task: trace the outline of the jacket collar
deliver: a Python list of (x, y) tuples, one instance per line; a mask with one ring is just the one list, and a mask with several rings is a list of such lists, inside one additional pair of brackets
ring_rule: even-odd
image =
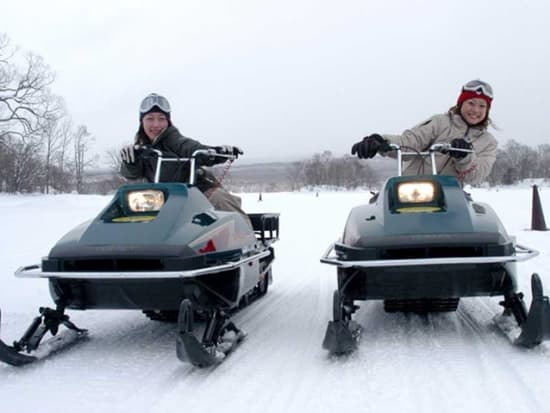
[(451, 122), (458, 128), (465, 131), (470, 132), (473, 136), (477, 137), (482, 135), (486, 131), (482, 127), (478, 125), (474, 126), (471, 126), (467, 124), (460, 114), (456, 113), (450, 113), (451, 118)]
[(153, 140), (152, 145), (157, 145), (165, 139), (166, 139), (166, 137), (178, 130), (174, 127), (175, 126), (169, 125), (167, 128), (162, 131), (160, 135), (156, 137), (154, 141)]

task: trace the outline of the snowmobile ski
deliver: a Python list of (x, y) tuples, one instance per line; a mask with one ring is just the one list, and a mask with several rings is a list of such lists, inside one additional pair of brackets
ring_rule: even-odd
[(494, 322), (513, 344), (529, 348), (535, 347), (546, 339), (550, 338), (550, 305), (548, 296), (543, 296), (543, 289), (541, 280), (538, 274), (534, 273), (531, 278), (532, 300), (529, 312), (525, 312), (525, 307), (517, 309), (517, 303), (505, 301), (501, 303), (505, 308), (503, 314), (494, 317)]
[(357, 347), (360, 337), (362, 329), (358, 323), (352, 320), (348, 321), (329, 321), (323, 342), (323, 348), (329, 351), (329, 353), (336, 355), (341, 355), (353, 352)]
[[(9, 346), (0, 339), (0, 361), (13, 366), (23, 366), (46, 358), (52, 354), (64, 349), (87, 336), (88, 332), (75, 326), (62, 311), (45, 308), (40, 308), (41, 315), (35, 318), (25, 333), (20, 340), (14, 342), (13, 346)], [(44, 336), (49, 331), (53, 336), (42, 342), (41, 341)], [(58, 330), (60, 324), (66, 326), (67, 330), (60, 332)]]
[(202, 340), (200, 342), (194, 334), (194, 322), (193, 307), (190, 299), (186, 299), (181, 302), (180, 311), (178, 317), (178, 335), (176, 343), (176, 350), (178, 359), (185, 362), (188, 362), (197, 367), (209, 367), (221, 363), (230, 352), (243, 340), (246, 335), (243, 331), (238, 329), (228, 318), (226, 314), (220, 310), (214, 310), (209, 314)]

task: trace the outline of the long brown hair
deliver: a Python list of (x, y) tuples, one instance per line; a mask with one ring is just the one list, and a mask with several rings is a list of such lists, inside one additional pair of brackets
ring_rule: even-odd
[(138, 130), (135, 136), (135, 143), (143, 145), (150, 144), (151, 142), (150, 140), (145, 133), (142, 123), (140, 121), (140, 125)]

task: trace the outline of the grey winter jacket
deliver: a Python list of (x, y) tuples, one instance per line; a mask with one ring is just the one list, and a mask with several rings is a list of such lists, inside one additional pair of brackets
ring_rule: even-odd
[[(422, 151), (427, 150), (433, 143), (449, 143), (456, 138), (463, 138), (472, 143), (474, 152), (461, 159), (456, 159), (444, 154), (436, 154), (437, 173), (444, 175), (455, 175), (462, 183), (477, 184), (483, 181), (490, 173), (496, 158), (497, 140), (485, 129), (468, 125), (459, 114), (449, 113), (435, 115), (424, 122), (410, 129), (406, 130), (400, 135), (381, 135), (392, 143)], [(404, 175), (414, 175), (431, 174), (431, 160), (415, 156), (408, 159), (404, 170)], [(384, 155), (390, 155), (393, 153), (389, 152)]]
[[(155, 140), (151, 146), (165, 153), (182, 158), (191, 156), (193, 152), (199, 149), (208, 149), (212, 147), (204, 145), (193, 139), (183, 136), (175, 126), (168, 126)], [(156, 166), (156, 159), (152, 158), (143, 159), (138, 157), (134, 163), (130, 163), (122, 162), (120, 171), (122, 176), (128, 179), (138, 179), (143, 178), (150, 182), (154, 181), (155, 170)], [(162, 182), (187, 182), (189, 178), (189, 168), (187, 164), (171, 163), (163, 164), (160, 180)], [(201, 169), (198, 173), (198, 178), (197, 185), (203, 192), (214, 186), (218, 185), (217, 181), (211, 172)], [(215, 158), (201, 159), (201, 165), (209, 166), (226, 160), (223, 158)]]

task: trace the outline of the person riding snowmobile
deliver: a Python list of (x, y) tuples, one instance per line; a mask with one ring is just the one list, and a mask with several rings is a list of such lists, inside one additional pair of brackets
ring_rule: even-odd
[[(136, 145), (151, 145), (152, 149), (157, 149), (164, 153), (182, 158), (190, 157), (198, 149), (215, 149), (217, 153), (238, 157), (243, 151), (236, 146), (222, 145), (214, 147), (203, 144), (196, 140), (183, 136), (171, 121), (171, 106), (165, 97), (152, 92), (142, 100), (139, 110), (139, 118), (140, 124), (134, 140), (134, 144), (124, 146), (120, 153), (122, 161), (120, 172), (125, 178), (133, 180), (143, 178), (150, 182), (154, 182), (156, 159), (138, 157), (136, 153)], [(226, 211), (237, 211), (249, 222), (248, 215), (241, 209), (241, 198), (226, 191), (212, 173), (201, 167), (198, 173), (197, 186), (207, 197), (215, 209)], [(178, 163), (164, 165), (160, 179), (161, 182), (187, 182), (189, 174), (188, 168), (183, 167)], [(202, 165), (209, 166), (224, 162), (227, 158), (217, 157), (204, 158), (200, 159)]]
[[(390, 150), (389, 144), (392, 143), (414, 151), (425, 151), (435, 143), (450, 143), (453, 148), (474, 150), (470, 153), (449, 150), (447, 155), (437, 156), (436, 161), (438, 174), (456, 176), (461, 183), (477, 184), (483, 181), (490, 173), (496, 159), (497, 141), (487, 129), (491, 123), (489, 113), (493, 99), (493, 88), (487, 83), (480, 80), (473, 80), (463, 85), (455, 106), (451, 107), (447, 113), (437, 114), (399, 135), (383, 134), (374, 134), (367, 136), (352, 146), (351, 153), (361, 158), (373, 158), (379, 151), (382, 155), (395, 156), (394, 152)], [(404, 170), (404, 175), (416, 175), (431, 174), (431, 161), (427, 158), (413, 156), (412, 159), (407, 159), (408, 163)]]

